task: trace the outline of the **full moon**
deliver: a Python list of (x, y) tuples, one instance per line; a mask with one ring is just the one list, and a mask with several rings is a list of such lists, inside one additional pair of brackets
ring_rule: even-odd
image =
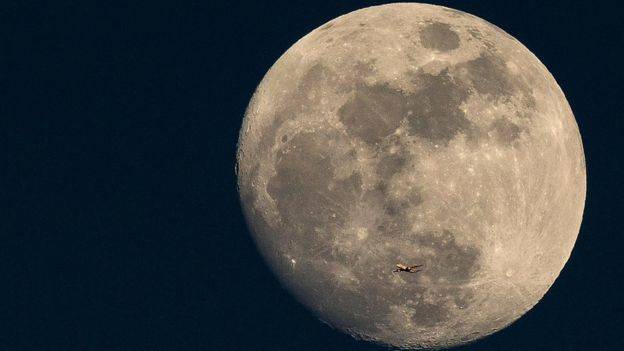
[[(523, 45), (501, 29), (471, 14), (433, 5), (404, 3), (370, 7), (333, 19), (300, 39), (279, 58), (262, 80), (249, 103), (240, 133), (236, 168), (241, 202), (248, 225), (261, 253), (282, 283), (322, 321), (359, 339), (404, 349), (439, 349), (471, 342), (504, 328), (536, 305), (558, 276), (571, 253), (580, 227), (586, 194), (586, 175), (583, 147), (576, 121), (563, 92), (543, 64)], [(422, 265), (420, 273), (392, 272), (396, 264)]]

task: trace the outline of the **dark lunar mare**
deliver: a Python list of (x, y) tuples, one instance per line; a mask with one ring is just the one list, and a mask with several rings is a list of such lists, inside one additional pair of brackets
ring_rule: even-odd
[(520, 93), (528, 105), (534, 104), (534, 99), (530, 90), (521, 80), (511, 80), (504, 64), (499, 60), (486, 55), (459, 65), (451, 69), (447, 68), (437, 74), (430, 74), (420, 71), (411, 73), (413, 83), (418, 89), (416, 93), (407, 94), (386, 84), (378, 84), (370, 86), (363, 84), (356, 85), (353, 95), (338, 111), (339, 118), (349, 133), (371, 145), (379, 144), (396, 130), (404, 119), (407, 120), (410, 134), (419, 136), (432, 142), (447, 145), (450, 140), (461, 133), (467, 136), (469, 143), (473, 144), (488, 136), (488, 131), (495, 131), (494, 140), (503, 145), (509, 145), (518, 138), (523, 128), (503, 117), (498, 118), (487, 130), (481, 130), (468, 119), (461, 107), (474, 90), (493, 99), (507, 99), (512, 94)]
[[(376, 189), (363, 192), (358, 172), (342, 180), (335, 179), (336, 163), (327, 142), (340, 136), (338, 132), (318, 131), (313, 133), (305, 132), (294, 135), (283, 144), (277, 154), (276, 175), (270, 178), (267, 190), (276, 203), (283, 227), (273, 230), (288, 233), (288, 237), (279, 238), (283, 243), (275, 243), (276, 247), (297, 257), (297, 264), (302, 267), (288, 284), (296, 287), (302, 301), (310, 306), (324, 319), (341, 328), (349, 327), (367, 335), (378, 335), (377, 323), (392, 314), (391, 305), (413, 308), (412, 320), (415, 325), (430, 326), (443, 322), (448, 316), (451, 308), (466, 308), (472, 299), (471, 291), (462, 287), (478, 269), (479, 250), (474, 247), (457, 245), (454, 240), (454, 233), (448, 230), (413, 233), (404, 217), (407, 210), (416, 210), (422, 201), (418, 192), (408, 194), (402, 199), (391, 199), (385, 192), (385, 183), (381, 182)], [(356, 207), (382, 209), (369, 237), (351, 252), (337, 251), (329, 244), (347, 228)], [(395, 262), (414, 262), (425, 263), (429, 268), (420, 275), (404, 277), (411, 282), (401, 289), (392, 288), (390, 270)], [(419, 247), (429, 254), (416, 254), (408, 258), (393, 249), (380, 249), (386, 241), (402, 241), (408, 247)], [(336, 266), (348, 268), (356, 281), (342, 284), (336, 280)], [(377, 171), (383, 173), (392, 168), (386, 162), (393, 163), (400, 168), (403, 164), (388, 154)], [(428, 303), (421, 299), (427, 294), (435, 295), (438, 303)], [(370, 267), (378, 267), (388, 265), (388, 272), (376, 272)], [(431, 285), (420, 284), (421, 277), (430, 279)]]

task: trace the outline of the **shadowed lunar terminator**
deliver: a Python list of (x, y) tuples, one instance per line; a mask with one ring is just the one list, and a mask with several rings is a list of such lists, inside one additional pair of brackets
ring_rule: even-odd
[(421, 271), (422, 270), (417, 268), (424, 266), (422, 264), (420, 265), (415, 265), (409, 266), (402, 264), (399, 263), (395, 265), (396, 268), (392, 271), (395, 272), (401, 272), (416, 273)]

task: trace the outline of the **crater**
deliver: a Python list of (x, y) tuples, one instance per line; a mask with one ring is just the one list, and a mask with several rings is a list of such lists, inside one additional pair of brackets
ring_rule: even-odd
[(448, 23), (435, 22), (428, 25), (421, 30), (419, 34), (421, 45), (426, 48), (433, 49), (439, 51), (450, 51), (459, 47), (460, 43), (460, 37), (456, 32), (452, 30)]
[(373, 58), (374, 59), (369, 59), (364, 61), (360, 60), (356, 61), (353, 67), (355, 77), (364, 78), (372, 75), (375, 71), (375, 65), (377, 61), (377, 59)]

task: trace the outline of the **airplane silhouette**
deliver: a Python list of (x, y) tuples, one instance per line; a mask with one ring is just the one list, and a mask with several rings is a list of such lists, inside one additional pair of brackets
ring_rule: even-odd
[(424, 266), (422, 264), (420, 265), (416, 265), (408, 266), (400, 263), (395, 265), (396, 268), (392, 271), (395, 272), (401, 272), (416, 273), (421, 271), (421, 270), (417, 268)]

